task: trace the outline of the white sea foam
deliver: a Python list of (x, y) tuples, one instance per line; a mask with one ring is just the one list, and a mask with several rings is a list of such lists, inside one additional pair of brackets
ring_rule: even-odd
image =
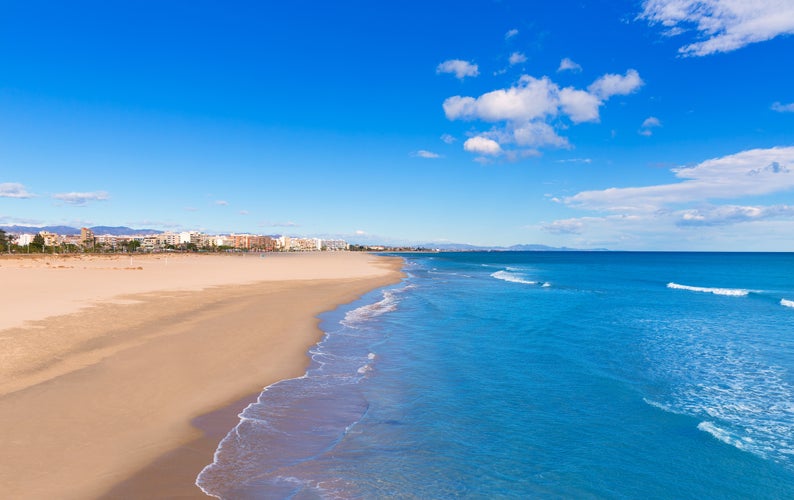
[(347, 327), (354, 328), (360, 323), (389, 312), (395, 311), (399, 302), (398, 294), (413, 287), (410, 285), (399, 289), (387, 290), (383, 292), (383, 299), (375, 303), (366, 305), (346, 313), (345, 317), (340, 323)]
[(718, 288), (700, 287), (684, 285), (671, 282), (667, 284), (667, 288), (685, 290), (697, 292), (710, 293), (717, 295), (732, 296), (747, 296), (750, 290), (742, 289)]
[(666, 412), (671, 413), (676, 413), (673, 409), (668, 406), (649, 399), (647, 398), (643, 398), (643, 401), (647, 404), (651, 406), (659, 409)]
[(509, 282), (533, 285), (539, 284), (536, 281), (526, 279), (523, 275), (516, 273), (512, 273), (508, 271), (504, 270), (500, 270), (489, 275), (494, 278)]
[(715, 438), (722, 442), (735, 447), (740, 450), (747, 451), (747, 444), (752, 442), (752, 438), (747, 438), (741, 439), (733, 436), (730, 432), (715, 425), (712, 422), (704, 421), (698, 424), (697, 428), (702, 431), (709, 433)]
[(780, 303), (782, 306), (794, 308), (794, 301), (785, 299), (781, 299), (780, 302)]

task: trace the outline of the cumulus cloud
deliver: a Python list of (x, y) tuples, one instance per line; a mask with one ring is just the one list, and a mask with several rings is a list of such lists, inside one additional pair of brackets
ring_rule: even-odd
[(103, 191), (96, 192), (76, 192), (53, 194), (53, 198), (73, 206), (85, 206), (88, 202), (97, 201), (105, 201), (109, 199), (109, 194)]
[(535, 148), (546, 146), (561, 148), (566, 148), (570, 147), (569, 143), (567, 139), (558, 135), (552, 126), (547, 123), (540, 121), (530, 121), (514, 127), (512, 131), (514, 142), (520, 146), (525, 146)]
[(524, 74), (515, 86), (494, 90), (476, 97), (458, 95), (447, 98), (442, 105), (447, 118), (451, 120), (483, 121), (497, 124), (490, 132), (479, 134), (497, 142), (502, 147), (512, 144), (536, 148), (545, 147), (565, 148), (570, 147), (568, 140), (557, 133), (555, 127), (566, 127), (558, 119), (561, 115), (574, 124), (599, 121), (599, 109), (611, 96), (631, 93), (643, 84), (638, 72), (632, 69), (624, 75), (607, 74), (599, 78), (586, 90), (569, 87), (562, 88), (545, 76), (538, 78)]
[(514, 65), (526, 62), (527, 58), (523, 53), (519, 52), (513, 52), (509, 57), (509, 63), (510, 65)]
[(613, 74), (607, 74), (599, 78), (588, 87), (588, 91), (603, 101), (615, 95), (627, 95), (634, 92), (644, 84), (637, 71), (633, 69), (629, 69), (625, 75)]
[(517, 29), (512, 29), (508, 31), (507, 31), (505, 35), (505, 39), (509, 39), (519, 34), (519, 30)]
[(454, 74), (456, 78), (461, 79), (468, 77), (475, 77), (479, 75), (478, 65), (462, 60), (454, 59), (445, 61), (439, 64), (436, 69), (437, 74), (447, 73)]
[(781, 35), (794, 34), (794, 3), (788, 0), (645, 0), (643, 4), (643, 10), (638, 17), (652, 25), (663, 25), (668, 36), (676, 36), (693, 29), (702, 39), (679, 48), (679, 53), (683, 56), (704, 56), (716, 53), (733, 51), (750, 44), (769, 40)]
[(474, 153), (483, 155), (496, 156), (502, 153), (501, 146), (494, 140), (481, 136), (475, 136), (465, 141), (464, 146), (464, 150)]
[(772, 104), (771, 109), (778, 112), (794, 112), (794, 103), (784, 104), (783, 104), (779, 102), (776, 102)]
[(7, 198), (15, 198), (24, 199), (31, 198), (34, 196), (27, 192), (27, 191), (23, 184), (19, 183), (0, 183), (0, 197)]
[(455, 142), (456, 142), (457, 139), (453, 136), (445, 133), (440, 137), (443, 142), (447, 144), (451, 144)]
[(558, 72), (566, 71), (579, 72), (583, 69), (581, 66), (569, 58), (563, 58), (561, 61), (557, 71)]
[(567, 87), (559, 90), (559, 103), (563, 113), (567, 114), (573, 123), (596, 122), (599, 120), (599, 109), (603, 102), (594, 95), (588, 92)]
[(661, 121), (657, 118), (652, 116), (645, 119), (642, 124), (638, 132), (640, 134), (646, 136), (651, 136), (653, 133), (652, 129), (657, 127), (661, 127)]
[(676, 168), (671, 171), (682, 181), (674, 183), (640, 187), (612, 188), (596, 191), (585, 191), (564, 199), (566, 204), (576, 207), (597, 210), (625, 212), (654, 212), (666, 206), (696, 202), (701, 203), (715, 199), (729, 199), (770, 194), (794, 189), (794, 147), (775, 147), (767, 149), (754, 149), (727, 156), (707, 160), (694, 166)]
[(429, 159), (434, 159), (441, 158), (441, 155), (438, 154), (430, 151), (424, 150), (420, 150), (413, 153), (412, 156)]

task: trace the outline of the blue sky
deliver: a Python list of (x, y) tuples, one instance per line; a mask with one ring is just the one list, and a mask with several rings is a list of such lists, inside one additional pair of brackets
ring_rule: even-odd
[(194, 1), (77, 2), (5, 1), (0, 35), (0, 225), (122, 225), (163, 229), (343, 237), (356, 242), (453, 242), (489, 245), (526, 243), (635, 250), (794, 250), (794, 70), (794, 4), (786, 0), (733, 0), (565, 1), (297, 2)]

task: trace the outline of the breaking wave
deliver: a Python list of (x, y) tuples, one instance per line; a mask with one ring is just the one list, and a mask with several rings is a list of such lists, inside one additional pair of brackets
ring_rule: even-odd
[(552, 285), (547, 282), (532, 280), (528, 278), (525, 274), (511, 271), (511, 270), (516, 268), (509, 268), (506, 270), (502, 270), (492, 273), (490, 276), (497, 279), (508, 282), (530, 285), (538, 285), (542, 287), (549, 287)]
[(751, 291), (744, 289), (719, 288), (701, 287), (684, 285), (671, 282), (667, 284), (667, 288), (684, 290), (696, 292), (711, 293), (716, 295), (733, 296), (747, 296)]

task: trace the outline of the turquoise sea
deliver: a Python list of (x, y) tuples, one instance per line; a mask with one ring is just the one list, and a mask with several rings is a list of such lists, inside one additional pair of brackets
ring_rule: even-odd
[(228, 499), (319, 498), (794, 498), (794, 253), (483, 252), (403, 255), (407, 278), (398, 285), (374, 291), (357, 302), (321, 316), (326, 338), (312, 350), (313, 363), (305, 376), (271, 385), (242, 413), (240, 422), (220, 444), (214, 460), (196, 481), (209, 494)]

